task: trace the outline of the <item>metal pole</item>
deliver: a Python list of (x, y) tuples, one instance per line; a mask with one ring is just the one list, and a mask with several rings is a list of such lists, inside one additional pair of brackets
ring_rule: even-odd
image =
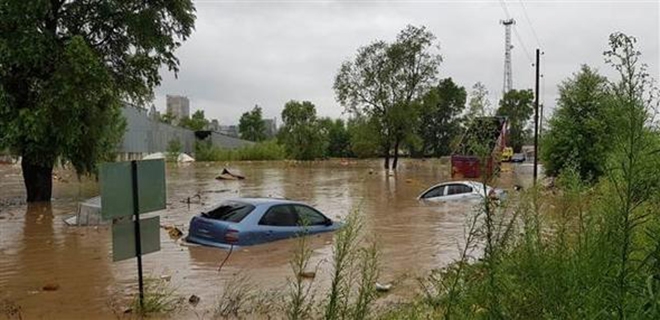
[(536, 61), (535, 68), (536, 66), (535, 87), (535, 99), (534, 103), (535, 109), (535, 116), (534, 139), (534, 157), (533, 180), (533, 185), (535, 186), (537, 181), (538, 161), (538, 144), (539, 122), (539, 81), (540, 59), (540, 49), (536, 49)]
[(138, 190), (137, 163), (134, 159), (131, 163), (132, 185), (133, 206), (134, 218), (135, 240), (135, 249), (136, 253), (138, 270), (139, 290), (139, 302), (141, 310), (145, 309), (143, 303), (144, 297), (143, 272), (142, 266), (141, 249), (140, 224), (139, 211)]

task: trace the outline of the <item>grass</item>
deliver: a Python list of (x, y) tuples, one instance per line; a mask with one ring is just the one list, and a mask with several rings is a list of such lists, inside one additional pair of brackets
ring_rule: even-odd
[(369, 316), (373, 302), (376, 298), (375, 284), (379, 274), (379, 251), (375, 241), (368, 242), (362, 235), (363, 226), (359, 211), (355, 210), (348, 217), (343, 227), (336, 233), (333, 247), (331, 285), (326, 292), (320, 292), (320, 298), (316, 299), (319, 292), (313, 289), (313, 280), (305, 279), (299, 275), (308, 269), (312, 251), (308, 248), (307, 237), (300, 237), (296, 251), (290, 263), (294, 277), (289, 279), (288, 297), (285, 302), (284, 308), (287, 319), (363, 319)]
[(283, 146), (279, 145), (275, 140), (256, 143), (252, 145), (234, 149), (225, 149), (212, 146), (209, 142), (196, 142), (195, 147), (195, 157), (196, 161), (251, 161), (274, 160), (284, 160), (286, 154)]
[(127, 317), (134, 317), (136, 316), (140, 318), (154, 316), (170, 314), (177, 312), (184, 306), (184, 298), (178, 295), (175, 288), (173, 288), (169, 282), (161, 279), (147, 277), (144, 281), (144, 296), (143, 305), (140, 305), (138, 292), (134, 294), (128, 306), (120, 302), (121, 299), (111, 299), (109, 306), (117, 318), (120, 319)]
[(239, 318), (240, 315), (248, 312), (248, 307), (256, 299), (255, 292), (255, 288), (248, 276), (239, 273), (224, 285), (223, 293), (219, 299), (213, 314), (213, 319), (224, 319), (230, 317)]
[(313, 304), (314, 294), (312, 290), (313, 279), (308, 281), (302, 276), (307, 270), (312, 252), (308, 245), (308, 238), (305, 231), (298, 239), (298, 243), (292, 258), (289, 263), (293, 274), (292, 278), (288, 279), (289, 288), (286, 309), (286, 315), (287, 319), (295, 320), (302, 319), (309, 319)]

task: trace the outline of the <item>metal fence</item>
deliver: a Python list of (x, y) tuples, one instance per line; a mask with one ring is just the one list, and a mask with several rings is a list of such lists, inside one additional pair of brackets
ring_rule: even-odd
[[(182, 152), (190, 154), (194, 154), (194, 144), (196, 140), (194, 131), (187, 129), (170, 125), (150, 118), (147, 110), (128, 105), (123, 108), (122, 112), (126, 120), (127, 127), (122, 141), (118, 148), (119, 158), (125, 160), (142, 158), (144, 155), (157, 152), (163, 152), (167, 151), (168, 145), (172, 140), (178, 139), (181, 144)], [(253, 144), (253, 142), (232, 137), (213, 132), (210, 138), (214, 146), (229, 149), (237, 148)]]

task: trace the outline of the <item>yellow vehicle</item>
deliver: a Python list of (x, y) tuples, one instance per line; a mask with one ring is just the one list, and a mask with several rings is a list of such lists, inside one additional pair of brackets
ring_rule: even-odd
[(512, 157), (514, 153), (512, 148), (510, 147), (505, 147), (502, 152), (501, 157), (501, 161), (504, 162), (510, 162)]

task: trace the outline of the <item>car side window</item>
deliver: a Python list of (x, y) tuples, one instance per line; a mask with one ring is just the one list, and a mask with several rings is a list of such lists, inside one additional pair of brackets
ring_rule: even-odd
[(271, 207), (264, 215), (259, 222), (260, 225), (277, 226), (297, 226), (297, 216), (292, 206), (290, 205), (277, 205)]
[(448, 185), (447, 195), (451, 195), (468, 193), (472, 192), (472, 188), (468, 186), (460, 184), (450, 184), (452, 185)]
[(298, 215), (298, 225), (303, 226), (324, 225), (328, 219), (317, 211), (307, 206), (299, 205), (294, 205), (295, 209)]
[(427, 199), (425, 198), (430, 198), (439, 197), (444, 195), (444, 192), (445, 186), (439, 186), (430, 190), (423, 195), (422, 198)]

